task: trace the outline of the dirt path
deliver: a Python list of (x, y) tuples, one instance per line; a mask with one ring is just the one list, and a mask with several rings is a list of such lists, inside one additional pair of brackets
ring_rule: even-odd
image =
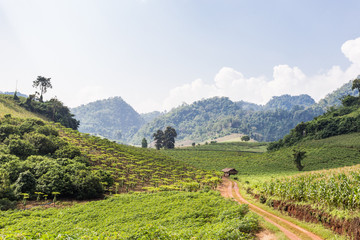
[[(224, 178), (222, 186), (219, 187), (219, 190), (224, 197), (231, 197), (236, 201), (240, 203), (248, 204), (250, 209), (251, 210), (264, 218), (265, 220), (279, 228), (285, 235), (287, 237), (291, 240), (312, 239), (317, 240), (321, 240), (322, 238), (286, 220), (268, 212), (250, 203), (246, 200), (240, 195), (238, 186), (236, 182), (234, 182), (227, 178)], [(237, 195), (234, 198), (234, 192)]]

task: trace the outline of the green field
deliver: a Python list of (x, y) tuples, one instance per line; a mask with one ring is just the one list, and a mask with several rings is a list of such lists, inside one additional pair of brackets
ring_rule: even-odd
[(173, 192), (130, 194), (123, 194), (101, 201), (90, 202), (86, 204), (79, 204), (72, 207), (58, 209), (54, 208), (44, 210), (38, 209), (23, 211), (12, 211), (0, 212), (0, 238), (9, 239), (36, 239), (115, 239), (247, 239), (252, 238), (251, 232), (258, 228), (257, 218), (252, 214), (247, 213), (248, 209), (246, 205), (240, 205), (233, 201), (225, 199), (216, 191), (191, 193), (183, 192)]
[[(227, 167), (233, 167), (239, 171), (237, 177), (242, 180), (252, 183), (271, 179), (275, 177), (291, 175), (299, 173), (293, 162), (292, 149), (301, 149), (306, 151), (306, 157), (302, 163), (305, 167), (302, 171), (309, 171), (327, 169), (346, 166), (351, 166), (356, 164), (360, 164), (360, 133), (351, 133), (353, 134), (342, 135), (319, 140), (305, 141), (293, 147), (283, 148), (277, 151), (261, 153), (255, 153), (250, 150), (256, 147), (255, 143), (219, 143), (206, 145), (198, 147), (193, 147), (162, 151), (166, 155), (171, 156), (187, 164), (189, 164), (201, 169), (221, 171), (220, 170)], [(259, 142), (257, 148), (264, 147)], [(248, 148), (243, 146), (248, 144)]]

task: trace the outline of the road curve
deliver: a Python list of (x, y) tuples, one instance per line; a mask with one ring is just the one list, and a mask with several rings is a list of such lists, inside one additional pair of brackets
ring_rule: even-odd
[[(264, 210), (250, 203), (246, 200), (240, 195), (239, 190), (237, 183), (227, 178), (223, 178), (223, 182), (224, 186), (227, 186), (226, 190), (220, 191), (224, 197), (231, 197), (236, 201), (242, 204), (248, 204), (250, 209), (251, 210), (264, 218), (268, 222), (276, 226), (283, 232), (285, 236), (291, 240), (313, 239), (314, 240), (321, 240), (323, 239), (313, 233), (306, 230), (300, 227), (295, 224), (275, 215)], [(233, 192), (235, 192), (236, 196), (235, 198)]]

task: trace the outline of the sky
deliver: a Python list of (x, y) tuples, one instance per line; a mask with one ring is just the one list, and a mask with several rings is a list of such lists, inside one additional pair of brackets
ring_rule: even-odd
[(70, 107), (74, 107), (101, 99), (120, 96), (136, 110), (141, 113), (169, 110), (181, 104), (215, 96), (225, 96), (234, 101), (242, 100), (264, 105), (272, 96), (308, 94), (318, 101), (326, 95), (360, 74), (360, 23), (356, 17), (360, 10), (360, 1), (354, 0), (151, 0), (0, 0), (0, 91), (13, 91), (17, 88), (21, 93), (30, 94), (36, 92), (31, 83), (39, 76), (50, 78), (53, 86), (44, 96), (45, 100), (56, 97)]

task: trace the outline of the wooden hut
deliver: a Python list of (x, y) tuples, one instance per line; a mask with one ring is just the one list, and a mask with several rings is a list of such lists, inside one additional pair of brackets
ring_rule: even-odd
[(221, 170), (224, 172), (224, 176), (227, 177), (231, 175), (235, 175), (239, 172), (234, 168), (226, 168)]

